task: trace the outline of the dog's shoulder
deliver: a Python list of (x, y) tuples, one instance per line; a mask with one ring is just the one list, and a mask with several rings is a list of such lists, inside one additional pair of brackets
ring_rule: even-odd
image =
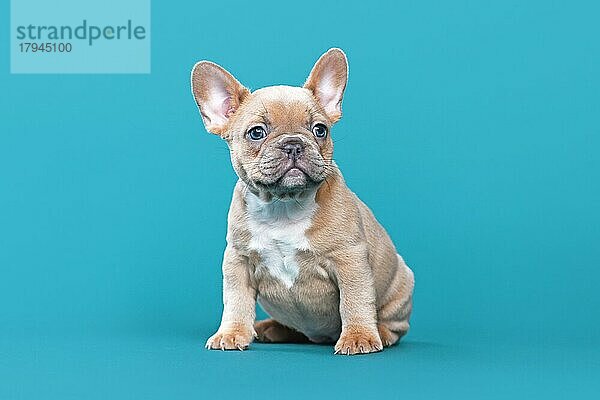
[(341, 173), (337, 172), (329, 177), (325, 183), (321, 185), (316, 195), (317, 209), (313, 218), (313, 223), (307, 233), (318, 252), (324, 254), (333, 248), (337, 248), (351, 242), (360, 242), (362, 230), (360, 200), (347, 186)]
[(251, 233), (249, 229), (248, 223), (247, 208), (244, 196), (247, 189), (246, 185), (239, 179), (234, 188), (231, 202), (228, 214), (227, 244), (238, 250), (248, 249), (251, 238)]

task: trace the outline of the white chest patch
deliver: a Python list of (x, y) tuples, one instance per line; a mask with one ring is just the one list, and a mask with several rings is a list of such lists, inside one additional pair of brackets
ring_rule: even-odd
[(314, 193), (310, 194), (306, 199), (286, 201), (279, 200), (267, 203), (248, 191), (246, 197), (248, 208), (248, 217), (249, 229), (252, 236), (250, 242), (250, 249), (257, 251), (261, 258), (258, 268), (265, 268), (270, 275), (278, 279), (288, 288), (292, 287), (299, 273), (299, 268), (296, 257), (297, 252), (301, 250), (308, 250), (310, 245), (305, 233), (312, 223), (312, 217), (317, 206), (314, 197)]

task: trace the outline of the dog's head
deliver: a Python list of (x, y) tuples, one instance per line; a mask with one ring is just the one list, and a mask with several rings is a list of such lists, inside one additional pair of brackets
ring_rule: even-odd
[(320, 185), (335, 168), (332, 160), (333, 144), (330, 133), (333, 124), (341, 118), (341, 105), (348, 72), (346, 56), (340, 49), (330, 49), (318, 59), (303, 87), (279, 86), (267, 87), (251, 92), (241, 84), (228, 72), (218, 65), (208, 61), (197, 62), (192, 71), (192, 91), (207, 130), (224, 138), (229, 145), (232, 164), (237, 174), (254, 192), (263, 193), (276, 198), (290, 197)]

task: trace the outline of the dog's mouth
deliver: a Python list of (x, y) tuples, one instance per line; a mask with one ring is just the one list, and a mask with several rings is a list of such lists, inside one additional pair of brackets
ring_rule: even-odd
[(255, 185), (259, 188), (262, 188), (277, 197), (292, 195), (314, 187), (319, 185), (320, 181), (316, 179), (304, 168), (296, 164), (297, 165), (291, 165), (273, 181), (268, 183), (263, 181), (255, 181)]
[(276, 197), (286, 197), (289, 195), (294, 195), (319, 186), (326, 178), (328, 169), (325, 164), (318, 156), (311, 154), (305, 154), (303, 158), (297, 159), (288, 158), (277, 155), (274, 157), (265, 156), (263, 160), (259, 160), (257, 167), (250, 164), (248, 170), (253, 172), (250, 176), (246, 175), (251, 184), (258, 191), (265, 191)]
[(299, 166), (291, 166), (280, 177), (275, 184), (279, 188), (291, 190), (300, 189), (306, 187), (312, 180), (308, 174)]
[(280, 180), (284, 178), (295, 178), (308, 177), (308, 175), (300, 168), (296, 166), (292, 166), (294, 167), (291, 167), (284, 173), (280, 179)]

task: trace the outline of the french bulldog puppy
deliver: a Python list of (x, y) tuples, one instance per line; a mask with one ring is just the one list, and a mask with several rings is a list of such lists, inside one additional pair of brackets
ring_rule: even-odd
[[(413, 273), (398, 254), (388, 235), (367, 206), (347, 187), (340, 171), (333, 159), (332, 126), (342, 117), (341, 105), (348, 74), (347, 58), (340, 49), (332, 48), (318, 59), (303, 87), (271, 86), (251, 92), (220, 66), (206, 60), (194, 65), (191, 76), (192, 91), (207, 131), (219, 135), (229, 146), (232, 165), (239, 178), (235, 187), (228, 217), (227, 244), (222, 265), (224, 309), (219, 329), (206, 343), (207, 349), (245, 350), (255, 338), (262, 342), (298, 342), (335, 343), (335, 354), (374, 353), (395, 343), (408, 331), (414, 283)], [(272, 318), (255, 323), (256, 300)]]

